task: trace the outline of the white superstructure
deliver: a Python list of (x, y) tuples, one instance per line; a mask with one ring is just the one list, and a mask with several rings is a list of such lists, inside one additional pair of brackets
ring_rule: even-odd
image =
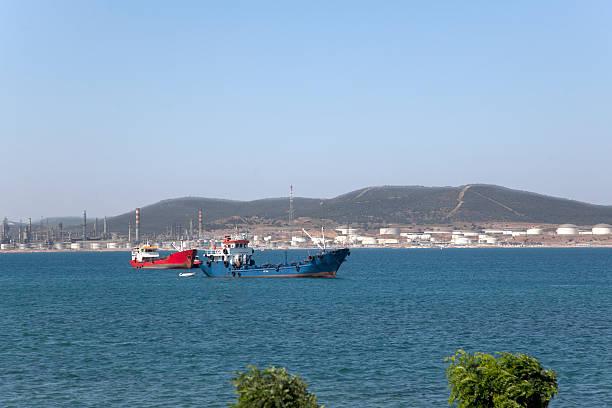
[(132, 260), (140, 263), (145, 262), (151, 262), (159, 258), (158, 248), (156, 246), (144, 245), (146, 246), (137, 247), (132, 249)]

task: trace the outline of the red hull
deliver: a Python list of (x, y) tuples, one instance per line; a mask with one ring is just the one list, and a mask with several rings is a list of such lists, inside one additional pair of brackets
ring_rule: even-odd
[(135, 268), (154, 269), (190, 269), (193, 267), (193, 263), (198, 250), (192, 249), (190, 250), (182, 251), (173, 253), (166, 257), (157, 259), (149, 262), (138, 262), (134, 260), (130, 260), (130, 264)]

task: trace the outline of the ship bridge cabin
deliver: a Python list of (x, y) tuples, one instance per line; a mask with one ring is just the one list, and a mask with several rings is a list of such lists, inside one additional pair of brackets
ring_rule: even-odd
[(206, 251), (205, 255), (210, 261), (217, 262), (221, 261), (235, 266), (250, 265), (255, 264), (251, 257), (255, 251), (249, 246), (249, 241), (246, 237), (246, 233), (242, 235), (233, 237), (227, 236), (219, 245), (215, 245), (213, 249)]
[(132, 260), (139, 262), (146, 262), (153, 261), (157, 258), (159, 258), (158, 248), (155, 246), (151, 246), (147, 245), (145, 246), (137, 247), (132, 249)]

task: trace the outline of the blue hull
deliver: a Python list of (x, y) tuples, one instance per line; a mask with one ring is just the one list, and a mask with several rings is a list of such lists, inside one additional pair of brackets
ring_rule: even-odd
[(309, 258), (309, 260), (290, 265), (259, 265), (235, 267), (222, 261), (203, 261), (200, 265), (201, 270), (209, 277), (219, 278), (260, 277), (317, 277), (334, 278), (340, 266), (345, 260), (349, 252), (349, 248), (343, 248), (324, 252)]

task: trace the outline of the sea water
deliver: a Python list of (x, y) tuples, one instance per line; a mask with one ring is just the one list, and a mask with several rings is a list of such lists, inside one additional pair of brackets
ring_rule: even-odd
[[(94, 253), (0, 253), (0, 407), (221, 407), (236, 400), (230, 380), (235, 372), (248, 366), (283, 366), (302, 377), (326, 407), (447, 407), (446, 358), (461, 348), (467, 351), (527, 353), (558, 372), (559, 394), (550, 407), (612, 407), (612, 249), (562, 249), (354, 249), (335, 279), (240, 279), (180, 278), (178, 270), (137, 270), (130, 267), (128, 252)], [(284, 261), (281, 250), (255, 253), (259, 262)], [(308, 257), (308, 251), (288, 251), (289, 261)]]

